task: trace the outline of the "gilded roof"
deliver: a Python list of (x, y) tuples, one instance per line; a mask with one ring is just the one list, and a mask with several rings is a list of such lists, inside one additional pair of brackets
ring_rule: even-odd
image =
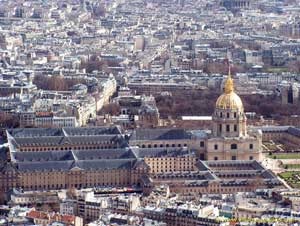
[(238, 95), (234, 92), (234, 85), (233, 80), (231, 77), (230, 73), (229, 71), (229, 75), (225, 83), (225, 92), (217, 99), (216, 104), (216, 108), (221, 109), (238, 110), (243, 111), (243, 105), (242, 101)]
[(216, 104), (216, 108), (221, 109), (225, 109), (238, 110), (243, 111), (243, 104), (240, 98), (235, 92), (230, 92), (232, 93), (225, 93), (223, 94), (217, 99)]

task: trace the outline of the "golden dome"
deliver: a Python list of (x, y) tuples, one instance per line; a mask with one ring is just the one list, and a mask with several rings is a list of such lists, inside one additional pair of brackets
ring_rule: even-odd
[(234, 92), (234, 88), (233, 79), (232, 80), (230, 73), (230, 69), (229, 71), (229, 75), (225, 83), (225, 92), (217, 99), (216, 104), (216, 108), (220, 109), (237, 110), (243, 111), (243, 105), (242, 101), (238, 95)]
[(243, 109), (243, 104), (240, 98), (235, 92), (230, 92), (232, 93), (225, 93), (223, 94), (217, 99), (216, 104), (216, 108), (221, 109), (239, 110), (242, 111)]

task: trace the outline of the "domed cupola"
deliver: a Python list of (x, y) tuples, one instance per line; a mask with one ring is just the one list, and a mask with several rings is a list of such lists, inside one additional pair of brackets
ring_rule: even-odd
[(213, 136), (232, 137), (239, 137), (247, 135), (246, 130), (246, 117), (244, 113), (244, 109), (243, 104), (241, 99), (234, 91), (234, 83), (230, 71), (230, 67), (228, 77), (225, 83), (224, 92), (217, 100), (215, 110), (213, 117)]
[(216, 107), (217, 109), (232, 110), (236, 110), (243, 111), (243, 105), (242, 101), (238, 95), (234, 92), (234, 88), (233, 79), (231, 78), (230, 71), (227, 79), (225, 83), (225, 92), (217, 99), (216, 103)]

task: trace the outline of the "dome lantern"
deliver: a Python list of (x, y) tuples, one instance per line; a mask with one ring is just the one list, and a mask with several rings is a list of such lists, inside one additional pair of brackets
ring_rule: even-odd
[(238, 95), (234, 92), (234, 84), (233, 80), (231, 76), (230, 67), (229, 70), (228, 77), (225, 83), (224, 92), (217, 100), (216, 103), (216, 109), (230, 110), (234, 110), (243, 111), (243, 105), (242, 101)]

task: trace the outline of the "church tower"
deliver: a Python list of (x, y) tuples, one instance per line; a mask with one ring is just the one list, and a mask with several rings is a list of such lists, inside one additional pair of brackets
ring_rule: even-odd
[(217, 99), (216, 104), (215, 111), (213, 115), (213, 136), (220, 137), (243, 137), (247, 136), (246, 120), (246, 116), (245, 116), (243, 104), (240, 98), (234, 91), (234, 85), (233, 80), (231, 77), (230, 68), (229, 70), (229, 74), (225, 84), (225, 89), (223, 94)]
[(212, 130), (207, 140), (206, 145), (205, 159), (210, 161), (229, 160), (255, 160), (260, 161), (261, 159), (262, 135), (260, 131), (253, 131), (249, 132), (247, 129), (247, 121), (242, 101), (240, 97), (234, 92), (234, 84), (229, 68), (229, 73), (225, 83), (224, 92), (216, 101), (215, 110), (212, 117)]

